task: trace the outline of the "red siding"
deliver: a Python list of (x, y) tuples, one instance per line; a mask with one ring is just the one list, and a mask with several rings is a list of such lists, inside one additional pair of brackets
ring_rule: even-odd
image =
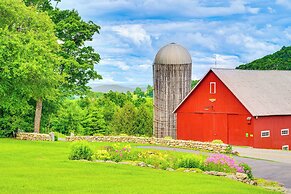
[[(284, 145), (289, 145), (289, 149), (291, 149), (291, 137), (290, 133), (291, 127), (291, 116), (269, 116), (265, 117), (260, 117), (254, 121), (254, 134), (255, 138), (254, 147), (259, 148), (267, 148), (282, 149), (283, 144)], [(261, 131), (265, 131), (266, 130), (270, 130), (270, 137), (261, 137)], [(281, 136), (281, 129), (285, 129), (288, 128), (289, 130), (289, 135), (283, 136)]]
[[(211, 70), (197, 87), (183, 103), (176, 112), (177, 114), (177, 139), (183, 139), (203, 141), (211, 141), (215, 139), (223, 140), (225, 143), (229, 143), (235, 145), (253, 145), (253, 138), (251, 137), (253, 133), (252, 128), (253, 124), (248, 124), (247, 117), (251, 117), (250, 113), (247, 110), (240, 102), (219, 79)], [(210, 82), (216, 82), (216, 94), (210, 94)], [(247, 132), (248, 136), (245, 136)]]

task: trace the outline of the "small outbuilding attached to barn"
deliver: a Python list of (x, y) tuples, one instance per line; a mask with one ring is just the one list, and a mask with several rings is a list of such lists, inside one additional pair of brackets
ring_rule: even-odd
[(200, 81), (196, 86), (179, 105), (174, 111), (177, 115), (177, 139), (204, 141), (222, 140), (225, 143), (233, 145), (248, 146), (258, 148), (289, 149), (291, 145), (291, 136), (290, 132), (291, 126), (291, 71), (247, 70), (221, 69), (211, 69)]

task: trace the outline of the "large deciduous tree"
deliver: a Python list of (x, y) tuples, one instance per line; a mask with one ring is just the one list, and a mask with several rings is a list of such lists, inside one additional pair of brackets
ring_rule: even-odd
[(60, 58), (58, 54), (59, 50), (59, 46), (54, 31), (53, 23), (46, 13), (41, 13), (32, 7), (28, 8), (21, 0), (6, 0), (0, 3), (0, 83), (1, 81), (0, 96), (1, 101), (0, 108), (2, 113), (7, 112), (11, 115), (28, 113), (26, 112), (30, 110), (29, 101), (33, 100), (37, 102), (35, 118), (35, 131), (39, 132), (41, 112), (42, 100), (46, 99), (51, 100), (55, 98), (59, 92), (59, 86), (63, 81), (65, 74), (61, 75), (57, 72), (59, 66)]
[[(66, 81), (61, 87), (64, 96), (77, 95), (82, 95), (86, 93), (90, 87), (88, 85), (89, 80), (102, 78), (94, 69), (94, 65), (99, 62), (100, 58), (99, 54), (95, 52), (91, 46), (86, 46), (85, 43), (87, 41), (91, 41), (94, 34), (99, 33), (100, 27), (91, 21), (85, 22), (80, 16), (76, 10), (60, 10), (56, 5), (62, 0), (57, 0), (53, 1), (49, 0), (24, 0), (25, 4), (29, 6), (31, 5), (36, 7), (40, 10), (48, 13), (55, 25), (55, 34), (59, 41), (61, 49), (58, 53), (63, 59), (59, 65), (59, 74), (61, 75), (66, 74)], [(51, 5), (54, 1), (55, 6)]]

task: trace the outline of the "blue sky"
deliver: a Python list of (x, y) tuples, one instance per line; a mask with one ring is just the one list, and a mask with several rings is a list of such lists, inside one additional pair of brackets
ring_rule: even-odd
[(96, 71), (103, 76), (103, 80), (97, 80), (90, 82), (96, 84), (115, 84), (133, 86), (140, 86), (152, 84), (152, 65), (155, 55), (162, 46), (172, 42), (179, 43), (188, 49), (192, 57), (193, 65), (192, 79), (199, 79), (206, 73), (208, 69), (214, 66), (216, 55), (217, 61), (217, 67), (233, 68), (240, 64), (248, 62), (279, 50), (283, 46), (289, 46), (291, 42), (291, 0), (229, 0), (144, 0), (62, 0), (58, 7), (65, 9), (76, 9), (86, 21), (91, 20), (101, 26), (100, 34), (96, 34), (92, 42), (87, 42), (100, 54), (102, 59), (95, 67)]

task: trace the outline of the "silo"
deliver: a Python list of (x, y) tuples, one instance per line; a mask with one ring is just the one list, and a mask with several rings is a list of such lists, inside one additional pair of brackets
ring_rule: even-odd
[(170, 136), (176, 140), (176, 116), (173, 112), (174, 110), (190, 91), (191, 89), (191, 79), (192, 63), (191, 56), (187, 50), (180, 45), (175, 43), (172, 43), (165, 46), (160, 49), (155, 57), (153, 68), (154, 100), (154, 137), (163, 137)]

